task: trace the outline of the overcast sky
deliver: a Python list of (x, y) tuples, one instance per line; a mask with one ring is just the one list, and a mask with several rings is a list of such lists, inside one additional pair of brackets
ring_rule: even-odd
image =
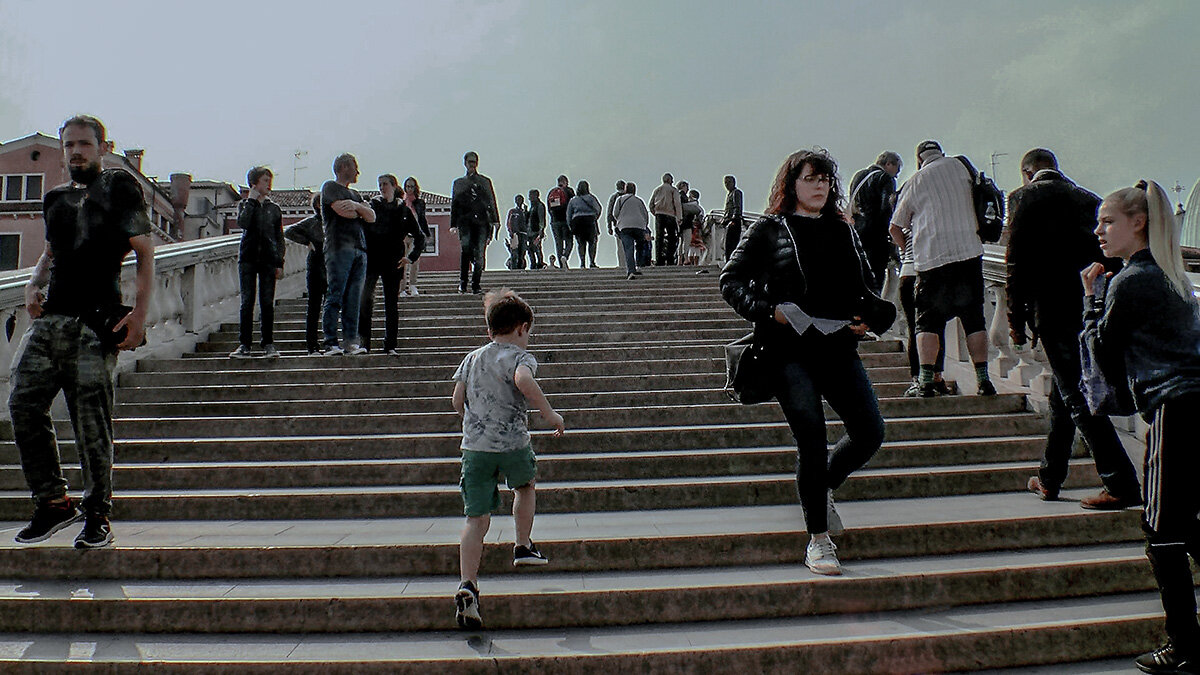
[(343, 150), (357, 154), (363, 174), (358, 188), (372, 189), (378, 174), (416, 175), (425, 189), (445, 194), (462, 169), (462, 153), (476, 149), (506, 211), (514, 194), (536, 186), (545, 194), (559, 173), (590, 181), (596, 193), (607, 197), (616, 178), (635, 180), (647, 196), (665, 170), (699, 188), (706, 209), (723, 206), (722, 175), (737, 174), (749, 211), (762, 209), (774, 170), (791, 150), (814, 145), (826, 147), (840, 163), (844, 180), (886, 148), (901, 152), (910, 176), (916, 143), (930, 137), (988, 170), (995, 152), (997, 180), (1005, 190), (1019, 185), (1018, 158), (1035, 145), (1053, 149), (1068, 175), (1101, 194), (1145, 177), (1190, 188), (1199, 174), (1200, 85), (1200, 1), (811, 1), (803, 0), (658, 2), (654, 0), (546, 1), (241, 2), (77, 1), (0, 0), (0, 141), (42, 131), (54, 135), (61, 120), (79, 111), (98, 115), (120, 149), (145, 148), (144, 172), (164, 177), (173, 171), (244, 184), (246, 169), (260, 163), (274, 168), (277, 188), (291, 187), (295, 151), (304, 150), (296, 184), (315, 187), (330, 176), (331, 159)]

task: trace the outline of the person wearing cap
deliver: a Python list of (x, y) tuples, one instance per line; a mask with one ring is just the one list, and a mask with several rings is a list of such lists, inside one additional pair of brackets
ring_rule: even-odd
[(939, 395), (934, 381), (935, 363), (939, 347), (938, 335), (950, 319), (959, 318), (966, 336), (967, 348), (975, 368), (978, 394), (986, 396), (997, 393), (987, 371), (988, 339), (983, 311), (984, 287), (982, 268), (983, 248), (977, 230), (970, 175), (963, 162), (945, 155), (938, 141), (926, 140), (917, 146), (918, 171), (901, 189), (889, 229), (894, 242), (903, 249), (911, 236), (917, 280), (915, 294), (918, 358), (920, 362), (918, 395), (925, 398)]

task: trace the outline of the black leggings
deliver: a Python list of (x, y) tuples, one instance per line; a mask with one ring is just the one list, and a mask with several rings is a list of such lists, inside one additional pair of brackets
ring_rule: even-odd
[(1163, 403), (1157, 410), (1147, 434), (1145, 462), (1143, 529), (1147, 539), (1147, 555), (1153, 568), (1166, 618), (1166, 630), (1172, 643), (1191, 657), (1200, 656), (1200, 626), (1197, 622), (1197, 608), (1193, 581), (1188, 556), (1200, 563), (1200, 522), (1196, 519), (1200, 506), (1200, 493), (1195, 486), (1195, 477), (1200, 474), (1200, 458), (1195, 451), (1195, 440), (1200, 432), (1200, 394), (1186, 394)]
[[(797, 444), (797, 488), (809, 534), (827, 532), (826, 491), (840, 486), (850, 474), (865, 465), (880, 447), (884, 437), (884, 424), (873, 388), (853, 344), (838, 344), (828, 349), (789, 350), (786, 360), (779, 364), (776, 396)], [(845, 432), (830, 452), (828, 444), (822, 396), (844, 422)]]

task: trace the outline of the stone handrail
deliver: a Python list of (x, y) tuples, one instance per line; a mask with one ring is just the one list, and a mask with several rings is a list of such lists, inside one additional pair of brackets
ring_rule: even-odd
[[(133, 351), (121, 353), (118, 362), (118, 372), (132, 369), (135, 362), (143, 358), (174, 357), (193, 350), (224, 322), (236, 320), (240, 301), (240, 290), (237, 264), (240, 235), (227, 235), (194, 241), (162, 245), (155, 249), (155, 290), (146, 318), (146, 345)], [(0, 336), (0, 379), (5, 403), (8, 395), (10, 371), (19, 350), (21, 339), (32, 322), (25, 308), (24, 291), (31, 275), (31, 268), (0, 275), (0, 324), (4, 329)], [(276, 297), (281, 299), (301, 296), (305, 286), (306, 248), (288, 240), (283, 277), (277, 283)], [(135, 294), (136, 260), (132, 254), (124, 261), (121, 278), (122, 295), (130, 305)], [(7, 417), (7, 404), (0, 407), (0, 417)]]

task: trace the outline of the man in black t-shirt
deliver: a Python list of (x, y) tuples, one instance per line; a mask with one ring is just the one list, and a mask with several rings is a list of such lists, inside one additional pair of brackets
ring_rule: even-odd
[[(66, 121), (60, 130), (60, 140), (72, 182), (51, 190), (42, 200), (47, 242), (25, 291), (26, 308), (33, 321), (19, 348), (20, 355), (12, 374), (9, 407), (23, 471), (35, 504), (33, 519), (15, 536), (18, 543), (41, 542), (82, 517), (86, 523), (74, 542), (77, 548), (95, 548), (111, 544), (112, 438), (113, 376), (118, 350), (135, 348), (143, 342), (145, 318), (153, 290), (153, 245), (149, 236), (150, 225), (141, 188), (134, 177), (121, 169), (101, 170), (101, 158), (112, 149), (101, 122), (92, 116), (77, 116)], [(51, 403), (61, 390), (66, 398), (83, 473), (82, 513), (67, 494), (50, 412)], [(137, 256), (136, 296), (133, 308), (121, 304), (120, 278), (123, 259), (131, 249)], [(41, 291), (49, 283), (48, 295)]]
[[(358, 355), (368, 352), (359, 342), (358, 328), (361, 296), (366, 276), (367, 259), (365, 234), (362, 223), (375, 223), (376, 215), (373, 209), (366, 205), (360, 194), (348, 186), (358, 181), (359, 170), (356, 158), (350, 154), (342, 154), (333, 163), (334, 180), (326, 181), (321, 190), (321, 211), (324, 224), (324, 248), (327, 278), (327, 289), (323, 316), (326, 356)], [(339, 317), (347, 344), (344, 350), (339, 343), (338, 332)]]

